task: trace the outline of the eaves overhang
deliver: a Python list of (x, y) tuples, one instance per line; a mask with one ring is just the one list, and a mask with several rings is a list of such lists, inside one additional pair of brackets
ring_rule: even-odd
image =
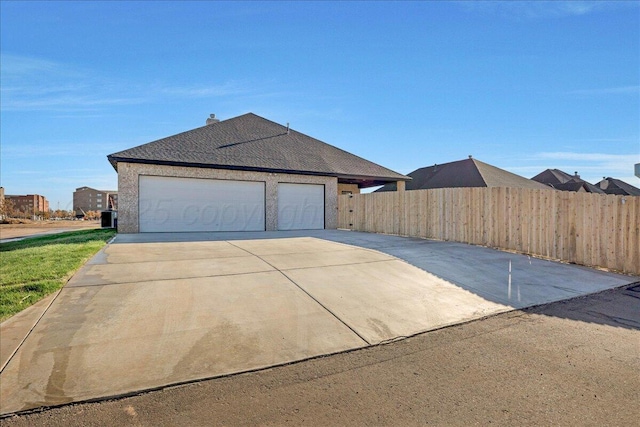
[(338, 174), (331, 172), (285, 169), (267, 168), (233, 165), (222, 165), (207, 163), (179, 162), (173, 161), (159, 160), (139, 159), (120, 157), (110, 155), (106, 157), (117, 172), (117, 165), (119, 162), (180, 167), (233, 170), (272, 173), (305, 175), (314, 176), (329, 176), (336, 177), (339, 182), (357, 184), (363, 188), (383, 185), (390, 182), (405, 181), (409, 181), (413, 178), (407, 176), (401, 175), (395, 177), (387, 176), (374, 176), (362, 175)]

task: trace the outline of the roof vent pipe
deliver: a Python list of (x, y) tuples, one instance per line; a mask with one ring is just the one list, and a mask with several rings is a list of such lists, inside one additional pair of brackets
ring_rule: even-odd
[(215, 114), (210, 114), (210, 117), (206, 119), (206, 125), (210, 125), (216, 123), (218, 123), (220, 120), (215, 117)]
[(287, 122), (287, 129), (286, 133), (289, 134), (290, 131), (289, 122)]

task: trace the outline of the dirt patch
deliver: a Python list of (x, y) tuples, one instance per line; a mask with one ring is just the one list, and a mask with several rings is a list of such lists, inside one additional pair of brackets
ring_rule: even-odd
[(83, 229), (91, 229), (100, 228), (100, 221), (78, 221), (68, 220), (52, 221), (36, 221), (17, 224), (0, 224), (0, 239), (8, 239), (28, 237), (36, 235), (43, 234), (66, 231), (71, 231)]

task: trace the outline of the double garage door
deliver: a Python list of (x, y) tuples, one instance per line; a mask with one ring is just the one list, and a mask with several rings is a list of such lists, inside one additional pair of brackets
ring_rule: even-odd
[[(264, 231), (266, 227), (265, 204), (265, 182), (164, 177), (156, 176), (139, 176), (139, 232), (186, 232), (209, 231)], [(279, 230), (324, 229), (324, 185), (278, 183), (278, 193), (277, 226)]]

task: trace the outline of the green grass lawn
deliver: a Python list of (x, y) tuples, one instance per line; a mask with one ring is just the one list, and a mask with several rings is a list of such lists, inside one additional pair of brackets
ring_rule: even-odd
[(96, 229), (69, 232), (25, 239), (20, 241), (4, 243), (0, 244), (0, 321), (4, 320), (50, 294), (61, 288), (77, 270), (106, 244), (115, 234), (115, 230), (109, 229)]

